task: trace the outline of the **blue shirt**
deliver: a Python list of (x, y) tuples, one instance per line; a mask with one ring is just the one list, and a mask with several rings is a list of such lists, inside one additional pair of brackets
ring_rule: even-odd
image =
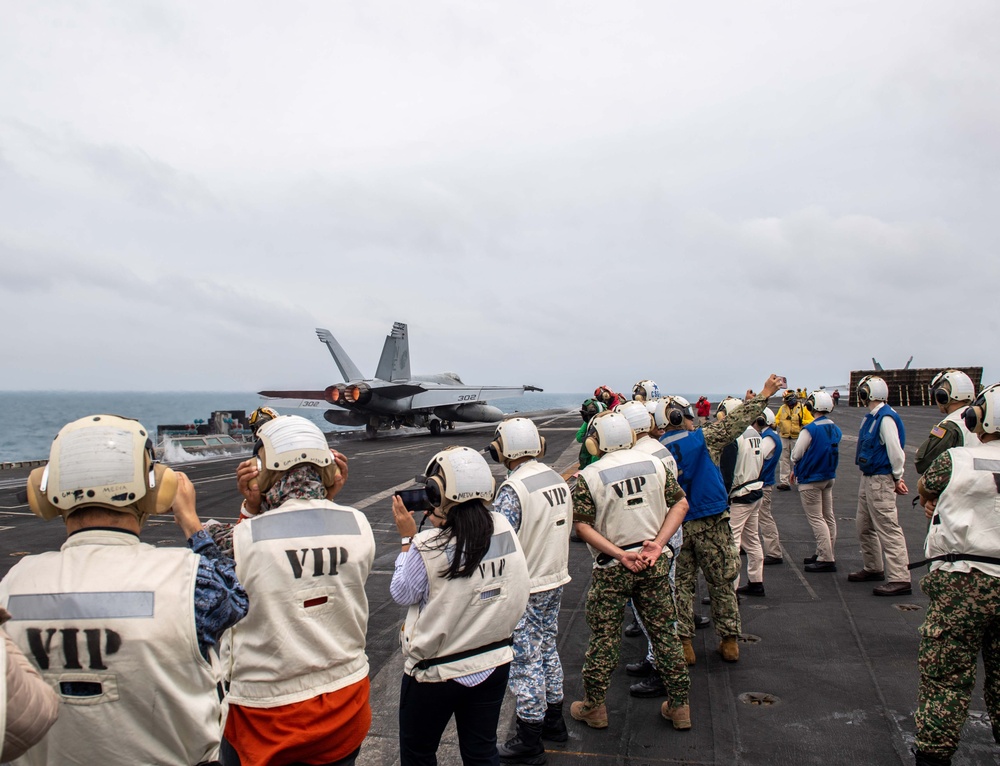
[(207, 531), (199, 530), (186, 541), (188, 545), (200, 558), (196, 575), (194, 599), (195, 623), (201, 653), (207, 660), (209, 649), (217, 644), (219, 636), (247, 614), (250, 600), (235, 574), (235, 561), (223, 555)]

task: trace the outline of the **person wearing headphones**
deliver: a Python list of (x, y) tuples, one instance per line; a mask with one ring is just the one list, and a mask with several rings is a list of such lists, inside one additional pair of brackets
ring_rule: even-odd
[(266, 406), (262, 406), (255, 409), (248, 418), (248, 423), (254, 437), (262, 425), (280, 416), (275, 410)]
[(368, 660), (365, 652), (368, 608), (364, 587), (375, 556), (374, 538), (366, 515), (331, 500), (346, 482), (346, 459), (331, 450), (319, 426), (300, 416), (279, 416), (259, 426), (254, 458), (238, 465), (237, 486), (245, 498), (240, 521), (231, 532), (237, 574), (251, 598), (247, 618), (230, 631), (225, 674), (229, 682), (228, 709), (224, 731), (226, 742), (238, 756), (241, 766), (256, 766), (275, 762), (353, 765), (370, 726)]
[(788, 388), (783, 395), (783, 402), (775, 417), (775, 425), (782, 441), (782, 450), (778, 473), (777, 489), (783, 491), (790, 491), (791, 461), (791, 455), (802, 427), (810, 421), (811, 417), (800, 403), (806, 398), (794, 390)]
[(759, 532), (764, 555), (763, 566), (783, 564), (779, 532), (771, 510), (773, 489), (776, 483), (775, 475), (782, 451), (781, 437), (774, 431), (775, 415), (767, 406), (754, 423), (754, 427), (761, 436), (761, 450), (763, 461), (761, 476), (763, 484), (763, 494), (759, 511)]
[[(526, 612), (533, 577), (518, 537), (506, 517), (487, 508), (494, 495), (495, 479), (481, 454), (467, 447), (452, 447), (437, 453), (425, 467), (427, 503), (433, 508), (426, 515), (434, 528), (418, 532), (415, 520), (398, 495), (393, 497), (392, 511), (402, 545), (389, 590), (396, 603), (409, 607), (399, 638), (405, 665), (400, 694), (399, 729), (401, 766), (435, 764), (437, 747), (447, 724), (454, 714), (463, 765), (497, 764), (497, 726), (513, 657), (513, 633)], [(534, 576), (557, 582), (563, 578), (557, 562), (548, 576), (540, 574), (545, 567), (534, 570)]]
[(869, 410), (860, 429), (855, 461), (862, 473), (857, 510), (857, 528), (864, 568), (847, 576), (850, 582), (888, 581), (872, 589), (875, 596), (909, 595), (912, 591), (910, 580), (906, 542), (898, 520), (895, 495), (907, 495), (908, 489), (903, 479), (905, 463), (905, 428), (899, 416), (888, 404), (888, 385), (879, 376), (866, 376), (858, 383), (858, 401)]
[(911, 566), (930, 564), (930, 570), (919, 583), (930, 600), (924, 622), (920, 629), (918, 706), (914, 716), (916, 726), (917, 766), (947, 766), (956, 752), (975, 683), (978, 656), (981, 652), (985, 670), (984, 695), (995, 740), (1000, 743), (1000, 531), (995, 523), (1000, 455), (1000, 384), (983, 389), (962, 417), (966, 427), (980, 439), (981, 445), (950, 448), (935, 460), (918, 481), (918, 492), (930, 522), (924, 548), (926, 559)]
[(806, 401), (806, 407), (814, 419), (803, 428), (794, 448), (792, 458), (795, 476), (804, 513), (813, 532), (816, 543), (815, 554), (804, 561), (805, 572), (836, 572), (835, 553), (837, 527), (833, 504), (833, 490), (839, 459), (839, 445), (842, 439), (842, 430), (826, 416), (833, 410), (833, 398), (824, 391), (814, 391)]
[(641, 380), (634, 385), (632, 391), (633, 396), (631, 400), (639, 402), (650, 402), (660, 398), (660, 392), (657, 384), (651, 380)]
[(918, 473), (924, 474), (937, 457), (953, 447), (968, 446), (977, 446), (979, 442), (978, 436), (966, 427), (962, 415), (975, 396), (975, 386), (967, 374), (957, 370), (947, 370), (940, 373), (933, 378), (930, 385), (931, 399), (945, 418), (932, 428), (928, 437), (918, 449), (915, 461), (915, 467)]
[(508, 470), (507, 478), (501, 485), (493, 502), (494, 511), (504, 516), (516, 532), (524, 550), (530, 577), (530, 595), (526, 609), (515, 630), (509, 686), (516, 698), (517, 730), (514, 736), (498, 747), (501, 762), (535, 764), (545, 763), (543, 739), (559, 742), (567, 742), (568, 734), (563, 715), (563, 670), (557, 650), (558, 618), (564, 585), (571, 580), (568, 571), (569, 539), (572, 517), (569, 487), (559, 474), (539, 461), (545, 450), (545, 440), (530, 419), (514, 416), (501, 422), (488, 449), (490, 456)]
[(666, 431), (659, 441), (671, 452), (677, 462), (679, 482), (690, 503), (683, 527), (684, 543), (677, 557), (676, 580), (678, 611), (678, 630), (687, 663), (692, 666), (697, 661), (692, 641), (694, 633), (693, 603), (699, 569), (703, 572), (708, 587), (713, 620), (720, 642), (718, 651), (725, 662), (739, 661), (738, 638), (741, 632), (741, 621), (733, 583), (740, 570), (740, 561), (729, 519), (729, 497), (718, 466), (723, 449), (740, 435), (763, 412), (769, 397), (779, 390), (780, 377), (771, 374), (757, 396), (739, 407), (734, 408), (727, 417), (696, 428), (690, 404), (683, 397), (673, 396), (661, 401), (654, 413), (655, 423)]
[(584, 443), (588, 427), (591, 420), (597, 414), (606, 410), (607, 408), (602, 402), (595, 398), (591, 398), (584, 401), (581, 407), (580, 414), (583, 421), (576, 434), (575, 439), (581, 446), (579, 456), (579, 468), (581, 469), (593, 462), (598, 458), (588, 452)]
[(587, 544), (595, 560), (585, 611), (591, 635), (582, 669), (585, 699), (571, 703), (571, 716), (593, 728), (605, 728), (609, 725), (605, 699), (611, 676), (619, 662), (622, 609), (630, 597), (652, 638), (656, 665), (669, 698), (661, 705), (661, 715), (677, 729), (691, 729), (688, 694), (690, 682), (682, 651), (674, 629), (676, 611), (668, 577), (672, 558), (668, 541), (680, 526), (688, 504), (676, 480), (657, 458), (632, 448), (636, 437), (624, 414), (610, 411), (596, 416), (591, 422), (586, 441), (588, 449), (600, 459), (582, 470), (573, 493), (573, 518), (577, 535)]
[[(218, 762), (221, 715), (215, 647), (222, 633), (247, 614), (248, 596), (236, 578), (233, 562), (221, 556), (197, 517), (194, 487), (185, 475), (155, 463), (149, 432), (136, 420), (99, 413), (63, 426), (52, 443), (48, 465), (31, 471), (26, 492), (31, 510), (45, 520), (62, 517), (68, 538), (59, 551), (23, 557), (0, 582), (0, 605), (14, 616), (4, 627), (62, 701), (59, 717), (45, 738), (18, 761), (28, 766), (82, 764), (191, 766)], [(159, 548), (140, 542), (140, 534), (149, 515), (170, 512), (186, 537), (189, 548)]]

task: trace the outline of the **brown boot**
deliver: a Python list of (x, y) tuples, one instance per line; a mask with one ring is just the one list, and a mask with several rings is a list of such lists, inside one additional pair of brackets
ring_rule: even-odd
[(696, 664), (696, 657), (691, 638), (682, 637), (681, 640), (684, 656), (687, 665), (692, 666)]
[(729, 662), (737, 662), (739, 659), (739, 649), (737, 637), (732, 636), (722, 638), (719, 648), (719, 652), (723, 660)]
[(572, 703), (570, 711), (572, 717), (576, 720), (582, 721), (592, 728), (608, 728), (608, 719), (606, 707), (604, 703), (594, 706), (587, 700), (583, 701), (576, 701)]
[(669, 700), (662, 703), (661, 708), (661, 714), (664, 719), (671, 721), (675, 730), (689, 730), (691, 726), (690, 712), (689, 705), (684, 705), (675, 707), (671, 707), (671, 703)]

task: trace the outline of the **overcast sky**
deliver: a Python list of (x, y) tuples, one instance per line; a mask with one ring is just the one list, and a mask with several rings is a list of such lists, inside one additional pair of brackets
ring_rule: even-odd
[(986, 381), (997, 380), (1000, 174), (1000, 4), (984, 2), (483, 2), (21, 2), (0, 0), (0, 389), (251, 390), (267, 387), (323, 387), (341, 378), (312, 328), (329, 327), (365, 374), (373, 374), (383, 339), (396, 320), (408, 323), (414, 373), (454, 370), (469, 384), (535, 384), (551, 391), (583, 391), (605, 383), (622, 390), (650, 376), (666, 391), (743, 391), (776, 371), (801, 386), (841, 383), (875, 356), (884, 366), (984, 365)]

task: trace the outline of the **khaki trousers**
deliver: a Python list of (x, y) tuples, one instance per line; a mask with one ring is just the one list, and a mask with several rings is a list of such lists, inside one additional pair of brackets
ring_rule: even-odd
[(837, 533), (837, 526), (833, 504), (833, 490), (835, 479), (799, 485), (799, 494), (805, 516), (812, 529), (816, 543), (815, 553), (819, 562), (835, 562), (835, 548)]
[[(745, 551), (747, 556), (747, 570), (749, 582), (759, 583), (763, 581), (763, 551), (760, 543), (758, 526), (759, 522), (759, 509), (762, 501), (759, 499), (752, 503), (744, 504), (733, 502), (730, 508), (730, 522), (733, 532), (733, 537), (739, 547)], [(739, 573), (735, 582), (739, 584)]]
[(796, 443), (796, 439), (781, 437), (782, 449), (778, 469), (778, 479), (777, 483), (780, 485), (787, 485), (790, 483), (791, 469), (791, 455)]
[(875, 572), (883, 570), (883, 554), (885, 559), (884, 571), (887, 582), (910, 582), (910, 575), (907, 569), (908, 559), (905, 539), (898, 522), (894, 481), (891, 475), (862, 476), (859, 491), (856, 523), (863, 559), (864, 569)]
[(764, 488), (758, 515), (760, 538), (764, 555), (768, 557), (782, 558), (781, 546), (777, 526), (771, 511), (772, 494), (774, 489), (773, 485)]

